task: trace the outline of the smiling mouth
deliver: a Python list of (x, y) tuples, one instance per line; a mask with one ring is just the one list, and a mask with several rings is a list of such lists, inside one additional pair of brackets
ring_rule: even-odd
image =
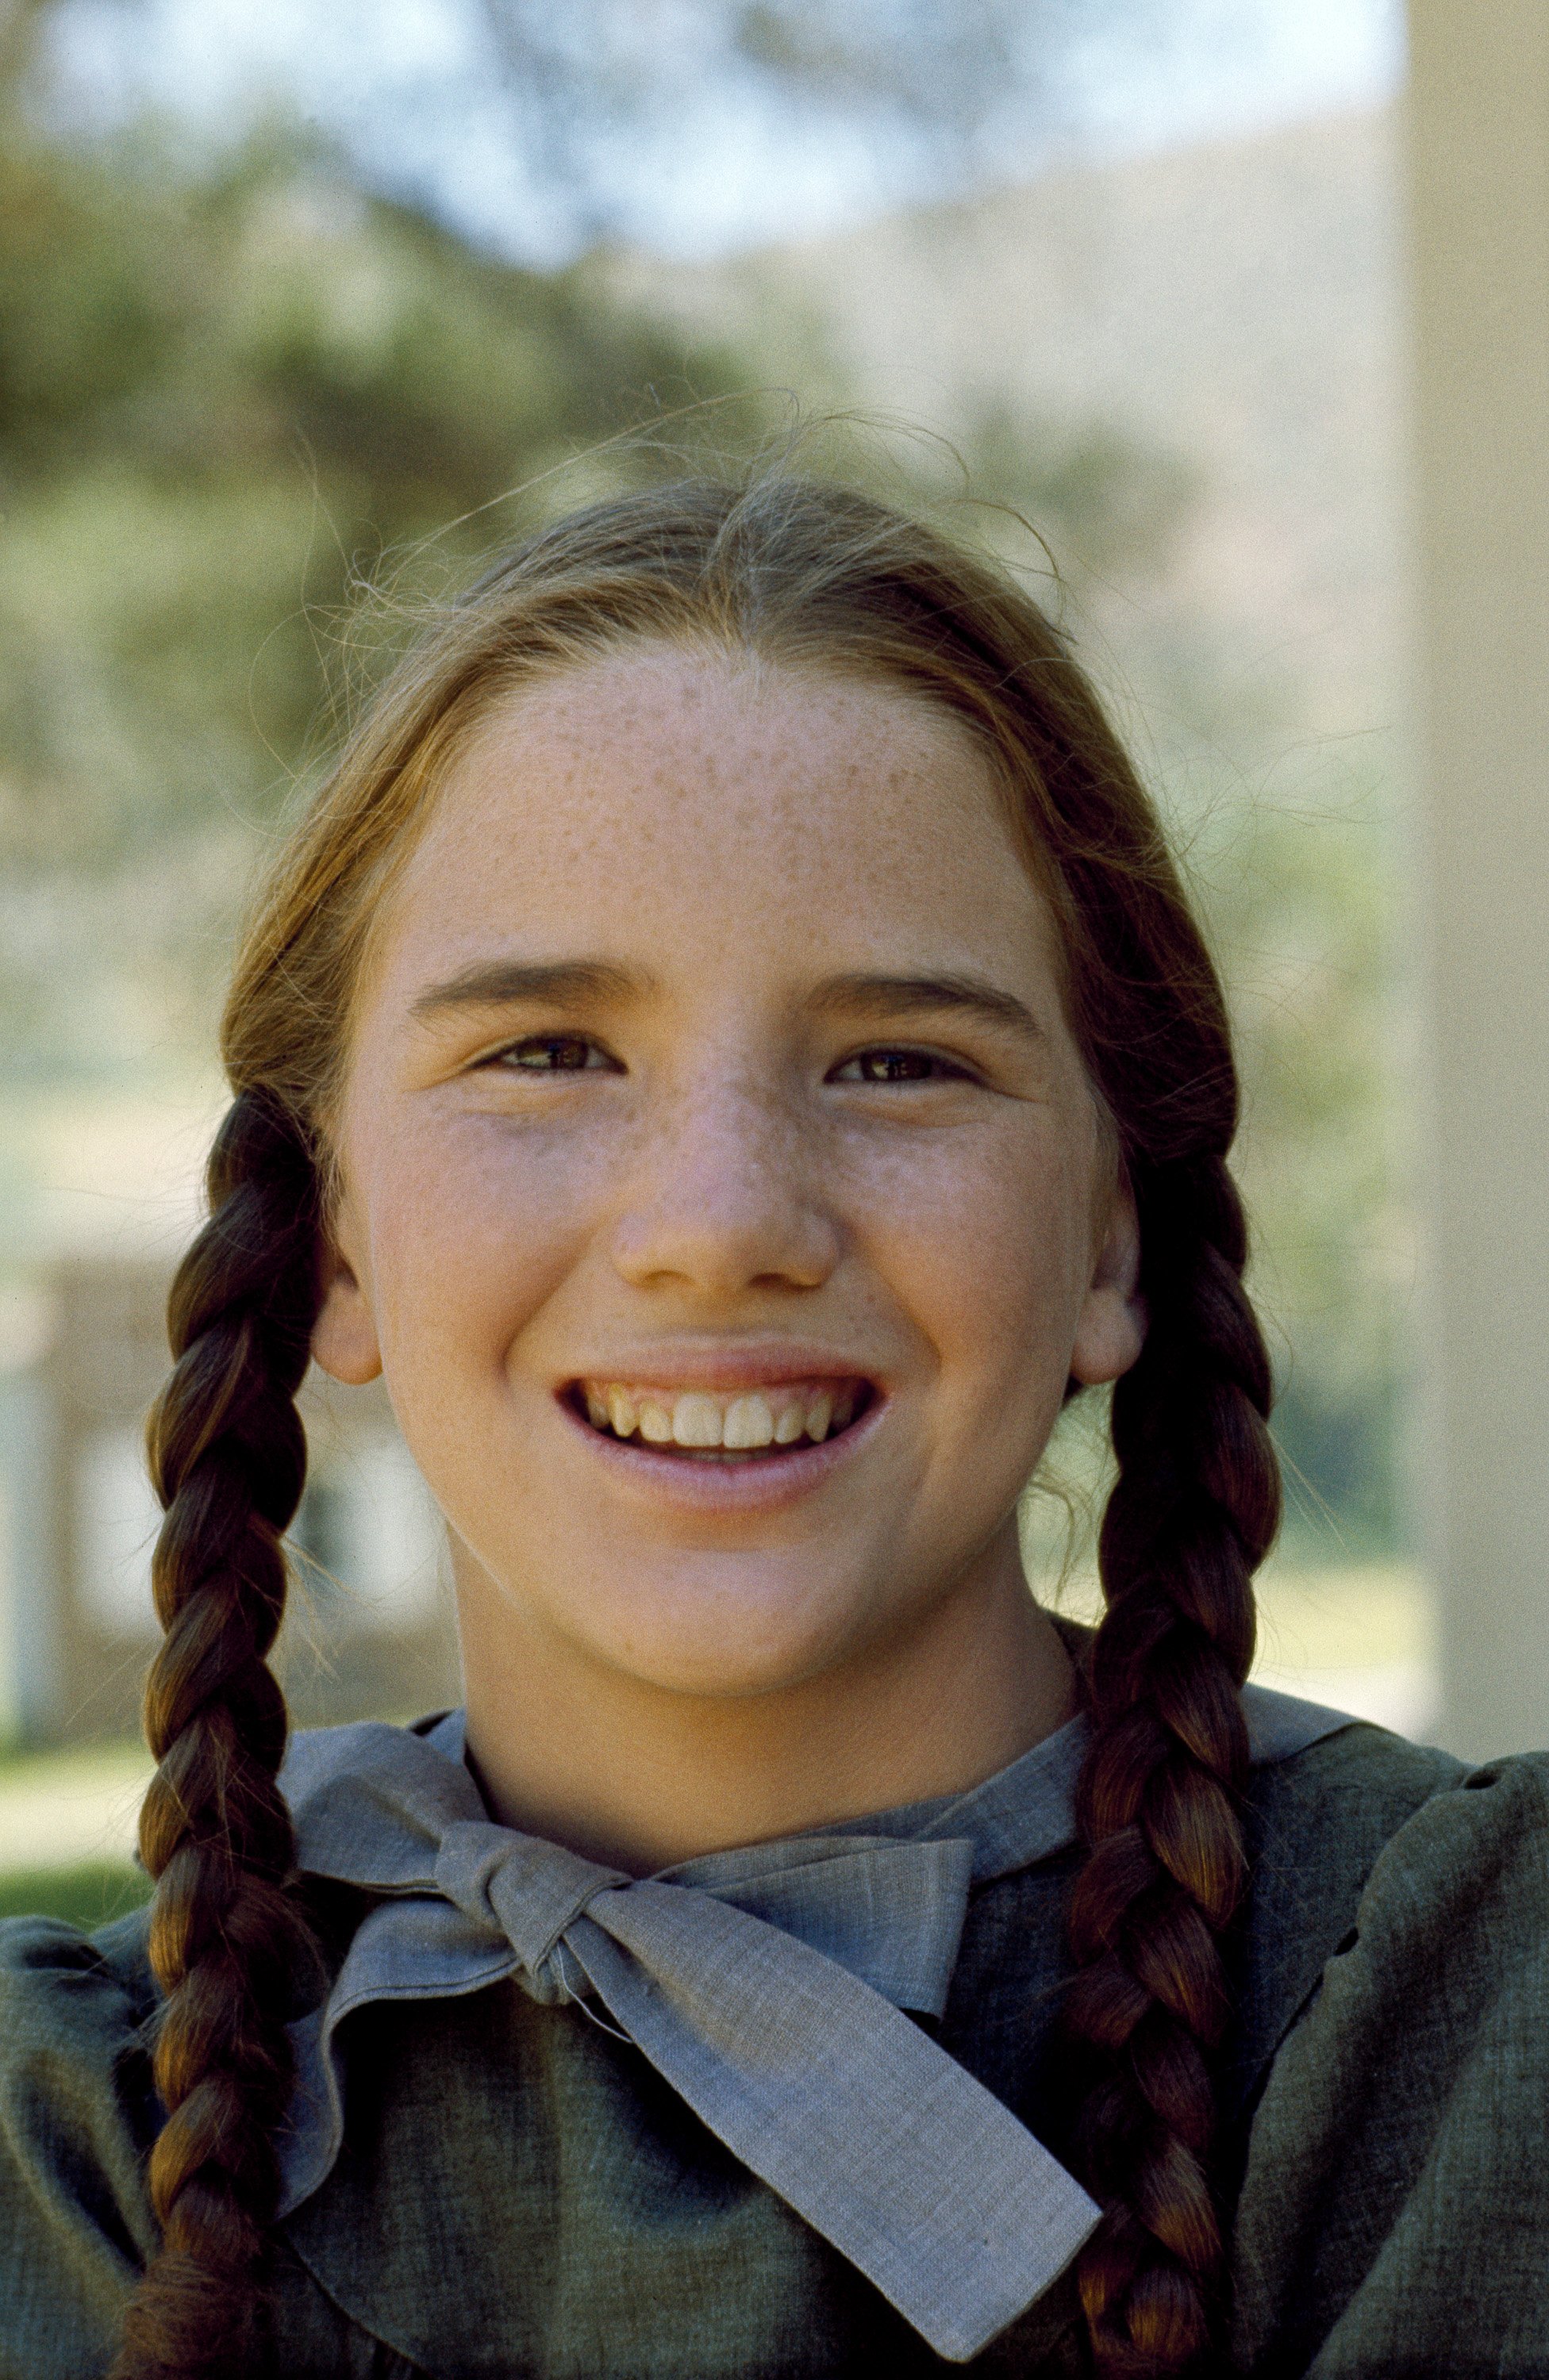
[(575, 1382), (567, 1398), (574, 1411), (602, 1436), (694, 1462), (744, 1464), (779, 1460), (844, 1433), (872, 1406), (876, 1393), (869, 1380), (856, 1378), (788, 1381), (731, 1391), (644, 1388), (628, 1383), (589, 1379)]

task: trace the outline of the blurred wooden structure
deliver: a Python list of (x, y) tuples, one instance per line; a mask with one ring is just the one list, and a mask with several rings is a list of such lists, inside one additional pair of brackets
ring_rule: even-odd
[[(0, 1485), (6, 1525), (0, 1540), (0, 1730), (13, 1741), (37, 1744), (120, 1735), (137, 1729), (143, 1671), (159, 1635), (150, 1595), (150, 1555), (160, 1516), (142, 1462), (143, 1416), (168, 1367), (164, 1326), (167, 1270), (150, 1262), (91, 1258), (59, 1262), (40, 1286), (43, 1321), (33, 1358), (0, 1381)], [(381, 1385), (360, 1392), (310, 1380), (300, 1400), (309, 1439), (309, 1488), (294, 1531), (297, 1579), (276, 1659), (295, 1718), (305, 1725), (374, 1715), (403, 1717), (458, 1699), (457, 1658), (442, 1524), (395, 1427)]]

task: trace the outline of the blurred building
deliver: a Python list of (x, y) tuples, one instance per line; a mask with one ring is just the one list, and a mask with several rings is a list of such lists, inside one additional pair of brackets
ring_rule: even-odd
[[(168, 1268), (145, 1258), (87, 1257), (58, 1260), (35, 1281), (27, 1339), (0, 1379), (0, 1734), (30, 1744), (121, 1735), (137, 1728), (143, 1674), (160, 1634), (151, 1597), (151, 1556), (161, 1517), (143, 1463), (143, 1417), (168, 1368), (164, 1323)], [(309, 1485), (293, 1533), (297, 1575), (276, 1661), (296, 1720), (311, 1725), (372, 1715), (408, 1716), (457, 1700), (457, 1670), (443, 1524), (395, 1427), (383, 1390), (342, 1390), (311, 1379), (301, 1396), (309, 1445)]]

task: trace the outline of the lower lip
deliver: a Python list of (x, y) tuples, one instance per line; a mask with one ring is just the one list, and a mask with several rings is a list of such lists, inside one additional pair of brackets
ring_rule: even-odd
[(569, 1426), (626, 1486), (698, 1511), (768, 1511), (793, 1503), (825, 1482), (867, 1442), (880, 1422), (887, 1400), (876, 1393), (863, 1414), (837, 1435), (821, 1442), (738, 1463), (701, 1462), (604, 1434), (585, 1421), (562, 1398), (556, 1401)]

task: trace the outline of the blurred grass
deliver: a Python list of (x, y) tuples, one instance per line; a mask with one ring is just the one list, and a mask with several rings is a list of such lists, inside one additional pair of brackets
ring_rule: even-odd
[(131, 1864), (93, 1860), (59, 1866), (0, 1872), (0, 1918), (35, 1914), (65, 1921), (91, 1932), (147, 1900), (152, 1888), (150, 1877)]

